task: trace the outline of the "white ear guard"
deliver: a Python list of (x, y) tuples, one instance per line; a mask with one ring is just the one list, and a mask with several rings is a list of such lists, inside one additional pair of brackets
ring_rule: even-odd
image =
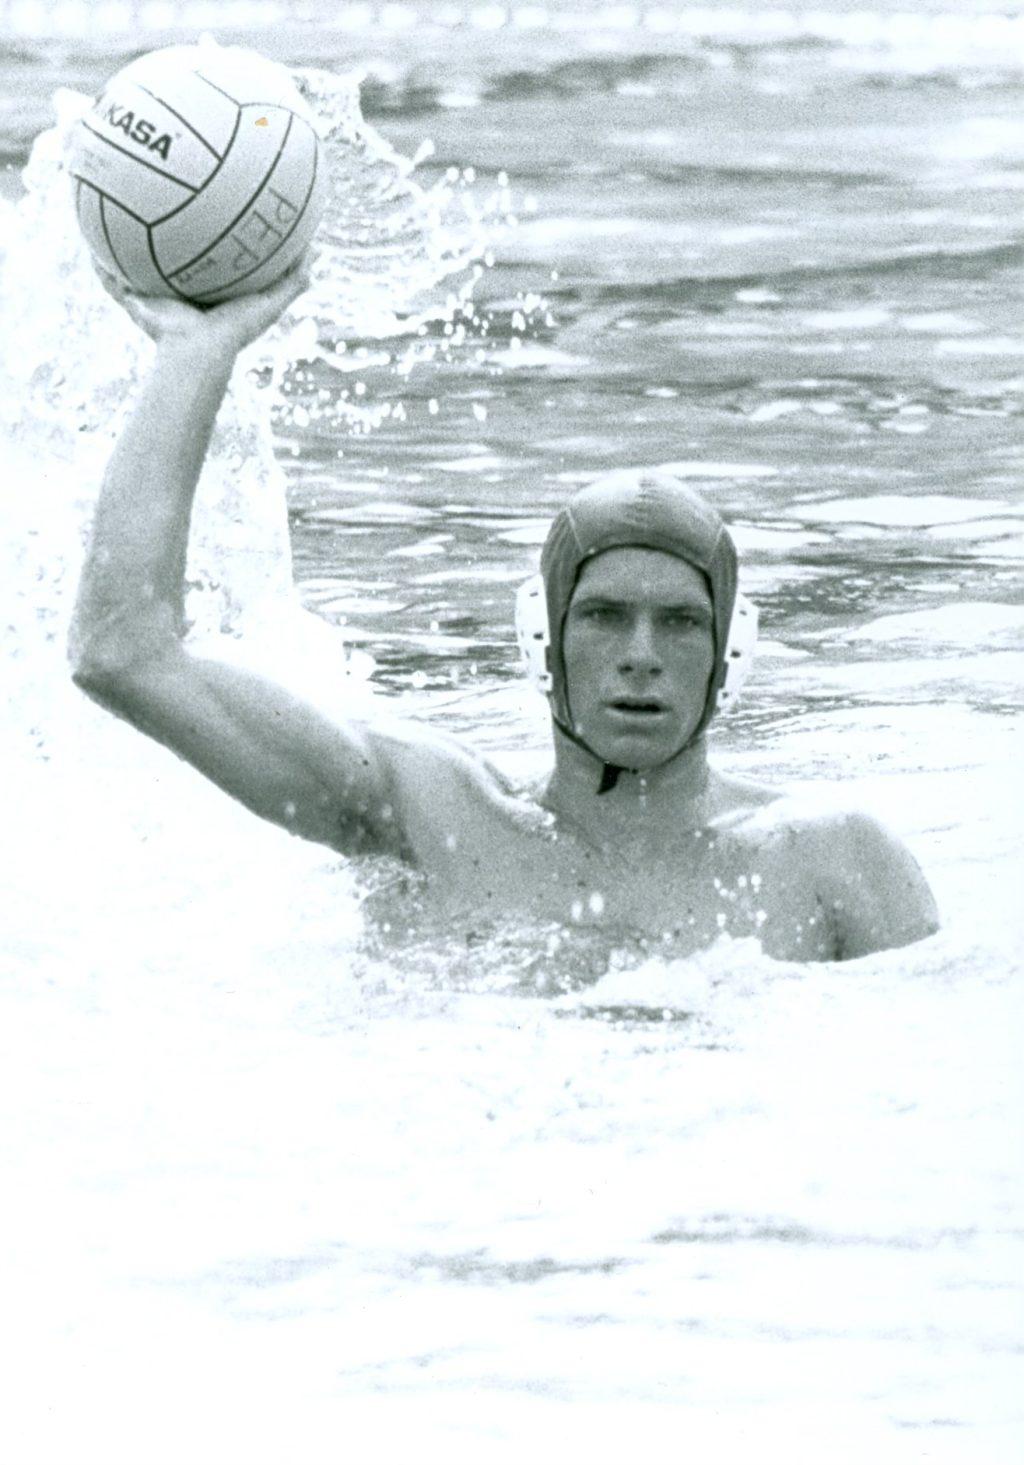
[(517, 639), (527, 678), (536, 690), (546, 696), (552, 691), (552, 677), (547, 664), (547, 652), (550, 645), (550, 635), (543, 579), (537, 573), (520, 586), (516, 594), (515, 611), (515, 626)]
[[(543, 581), (538, 573), (522, 584), (516, 594), (515, 617), (516, 635), (526, 674), (532, 686), (543, 695), (548, 695), (552, 687), (552, 678), (547, 662), (550, 635)], [(737, 593), (727, 638), (725, 654), (725, 677), (717, 695), (717, 709), (722, 710), (733, 706), (751, 668), (758, 632), (758, 608), (741, 593)]]
[(755, 653), (758, 634), (759, 613), (757, 607), (743, 595), (737, 591), (726, 641), (725, 658), (725, 677), (717, 693), (716, 710), (730, 709), (735, 703), (750, 671)]

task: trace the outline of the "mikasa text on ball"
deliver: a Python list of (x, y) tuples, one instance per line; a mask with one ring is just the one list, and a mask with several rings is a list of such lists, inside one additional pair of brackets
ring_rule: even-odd
[(68, 158), (79, 223), (97, 263), (141, 294), (172, 297), (204, 306), (264, 288), (282, 275), (306, 248), (321, 218), (325, 195), (324, 161), (314, 118), (285, 69), (249, 50), (204, 45), (171, 47), (140, 57), (112, 78), (92, 108), (74, 127)]

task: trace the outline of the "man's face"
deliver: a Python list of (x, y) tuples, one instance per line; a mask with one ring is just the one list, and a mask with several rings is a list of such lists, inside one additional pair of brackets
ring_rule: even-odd
[(605, 551), (585, 563), (575, 587), (563, 628), (563, 651), (568, 699), (574, 730), (604, 762), (639, 770), (654, 768), (674, 755), (688, 740), (701, 719), (714, 666), (713, 605), (704, 575), (685, 562), (662, 551), (631, 547)]

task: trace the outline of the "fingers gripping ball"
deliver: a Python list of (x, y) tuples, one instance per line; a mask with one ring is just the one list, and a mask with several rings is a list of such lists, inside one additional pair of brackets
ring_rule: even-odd
[(264, 289), (286, 271), (306, 248), (321, 218), (325, 197), (325, 166), (314, 118), (285, 69), (253, 52), (237, 48), (178, 46), (146, 54), (116, 74), (72, 133), (68, 159), (80, 226), (97, 263), (140, 294), (171, 297), (203, 306)]

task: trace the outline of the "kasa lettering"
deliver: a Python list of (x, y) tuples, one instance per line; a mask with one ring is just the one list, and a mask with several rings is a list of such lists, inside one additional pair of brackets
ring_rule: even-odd
[(157, 124), (141, 117), (137, 118), (132, 110), (115, 104), (109, 105), (103, 117), (112, 127), (122, 130), (130, 140), (143, 146), (149, 151), (159, 154), (164, 161), (168, 159), (173, 137), (165, 133), (157, 135)]

